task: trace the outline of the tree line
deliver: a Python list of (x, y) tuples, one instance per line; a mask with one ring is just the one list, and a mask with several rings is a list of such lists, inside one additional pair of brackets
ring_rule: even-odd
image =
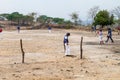
[(2, 16), (6, 18), (7, 18), (8, 21), (11, 21), (11, 25), (18, 25), (25, 26), (23, 25), (28, 26), (34, 26), (34, 24), (38, 23), (45, 24), (49, 24), (49, 23), (53, 24), (57, 24), (62, 25), (60, 24), (68, 25), (72, 25), (73, 23), (73, 22), (69, 20), (65, 20), (64, 18), (54, 17), (50, 17), (46, 15), (41, 15), (37, 17), (37, 13), (35, 13), (33, 12), (27, 15), (22, 14), (18, 12), (14, 12), (10, 14), (3, 13), (5, 14), (0, 14), (0, 16)]
[(96, 26), (97, 25), (101, 25), (102, 29), (104, 26), (116, 24), (119, 26), (120, 24), (120, 6), (117, 7), (110, 11), (106, 10), (101, 10), (100, 11), (99, 6), (96, 6), (92, 8), (91, 7), (88, 13), (89, 18), (93, 19), (92, 20), (92, 25)]
[[(34, 26), (35, 23), (47, 24), (51, 23), (53, 24), (64, 25), (68, 27), (66, 28), (71, 28), (72, 26), (81, 25), (82, 21), (79, 17), (79, 14), (76, 12), (71, 13), (70, 16), (73, 21), (69, 20), (65, 20), (64, 18), (54, 17), (50, 17), (46, 15), (43, 15), (37, 16), (37, 13), (33, 12), (27, 15), (22, 14), (18, 12), (14, 12), (10, 14), (3, 13), (5, 14), (0, 14), (0, 16), (2, 16), (6, 18), (10, 21), (11, 21), (11, 26), (12, 24), (17, 25), (25, 25), (29, 26), (30, 25)], [(113, 10), (111, 11), (105, 10), (101, 10), (100, 11), (99, 6), (94, 6), (96, 7), (90, 8), (90, 10), (88, 12), (88, 18), (92, 20), (91, 26), (92, 25), (101, 25), (101, 27), (103, 27), (107, 25), (111, 25), (117, 23), (119, 26), (120, 24), (120, 6), (119, 6)]]

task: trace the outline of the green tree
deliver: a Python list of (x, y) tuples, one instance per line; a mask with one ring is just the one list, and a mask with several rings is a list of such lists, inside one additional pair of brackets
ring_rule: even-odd
[(46, 15), (42, 15), (37, 18), (37, 22), (44, 23), (47, 21), (48, 17)]
[(6, 18), (11, 21), (11, 25), (13, 20), (13, 22), (16, 22), (16, 24), (20, 24), (21, 20), (22, 22), (23, 14), (21, 14), (18, 12), (13, 12), (13, 13), (6, 15)]
[(114, 16), (112, 15), (110, 16), (108, 11), (106, 10), (101, 10), (103, 11), (99, 11), (96, 15), (94, 19), (94, 23), (92, 24), (97, 25), (101, 25), (103, 29), (103, 26), (108, 25), (114, 24), (113, 23)]
[(22, 19), (23, 18), (23, 14), (19, 14), (18, 12), (14, 12), (10, 14), (7, 16), (7, 19), (15, 22), (18, 22), (18, 25), (19, 23)]
[(65, 21), (64, 20), (65, 28), (68, 29), (69, 29), (73, 27), (72, 25), (73, 23), (69, 20)]
[(110, 17), (109, 24), (110, 25), (114, 24), (114, 17), (113, 13)]
[(24, 15), (22, 19), (22, 24), (25, 25), (32, 25), (34, 18), (28, 15)]
[(62, 18), (57, 18), (49, 17), (45, 15), (42, 15), (38, 17), (37, 20), (39, 22), (44, 23), (48, 23), (53, 22), (59, 24), (60, 24), (64, 23), (64, 19)]
[(53, 22), (59, 24), (63, 24), (64, 23), (64, 19), (62, 18), (53, 18)]
[(2, 16), (6, 18), (11, 14), (3, 13), (5, 14), (0, 14), (0, 16)]

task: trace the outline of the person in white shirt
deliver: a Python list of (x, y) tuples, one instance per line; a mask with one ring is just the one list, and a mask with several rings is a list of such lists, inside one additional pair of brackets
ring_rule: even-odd
[(99, 31), (99, 36), (100, 44), (104, 44), (103, 39), (103, 33), (101, 28)]
[(70, 36), (70, 33), (66, 33), (66, 35), (64, 37), (64, 42), (63, 40), (64, 45), (64, 49), (65, 53), (66, 56), (70, 55), (70, 50), (69, 43), (68, 36)]

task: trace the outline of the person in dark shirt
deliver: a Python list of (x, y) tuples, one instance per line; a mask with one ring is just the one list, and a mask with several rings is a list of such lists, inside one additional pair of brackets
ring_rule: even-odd
[(48, 30), (50, 34), (51, 32), (51, 28), (52, 30), (51, 26), (48, 26)]
[(108, 32), (107, 39), (105, 42), (107, 42), (109, 41), (110, 38), (112, 43), (114, 42), (112, 38), (112, 32), (111, 28), (108, 28)]
[(64, 45), (64, 49), (66, 57), (68, 55), (70, 55), (70, 53), (69, 42), (68, 38), (70, 35), (70, 33), (66, 33), (66, 35), (64, 37), (64, 42), (63, 40)]
[(18, 34), (20, 31), (20, 26), (17, 26)]

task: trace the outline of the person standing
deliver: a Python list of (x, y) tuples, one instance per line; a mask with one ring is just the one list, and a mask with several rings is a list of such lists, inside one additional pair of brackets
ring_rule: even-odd
[(103, 33), (101, 28), (99, 31), (99, 33), (100, 45), (104, 44), (103, 39)]
[(49, 25), (48, 28), (49, 33), (51, 33), (51, 29), (52, 29)]
[(94, 26), (93, 29), (96, 34), (96, 26)]
[(107, 40), (105, 42), (107, 43), (109, 40), (110, 38), (112, 43), (114, 42), (112, 38), (112, 32), (111, 28), (108, 28)]
[(65, 55), (66, 56), (70, 55), (70, 50), (68, 37), (70, 36), (70, 33), (66, 33), (66, 35), (64, 37), (64, 42), (63, 40), (64, 45), (64, 49)]
[(18, 33), (20, 33), (20, 26), (17, 26)]

